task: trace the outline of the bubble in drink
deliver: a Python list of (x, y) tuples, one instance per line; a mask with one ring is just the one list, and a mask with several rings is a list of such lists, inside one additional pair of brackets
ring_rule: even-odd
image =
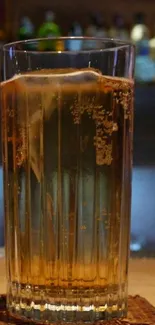
[[(132, 121), (132, 115), (133, 83), (127, 79), (104, 76), (99, 71), (91, 69), (76, 70), (70, 69), (61, 70), (42, 70), (16, 76), (8, 81), (1, 84), (4, 129), (3, 134), (5, 168), (6, 174), (5, 184), (9, 184), (9, 191), (6, 197), (6, 212), (8, 220), (17, 230), (13, 233), (8, 226), (11, 252), (9, 260), (11, 273), (10, 296), (8, 304), (10, 311), (14, 310), (18, 313), (34, 313), (36, 318), (50, 321), (63, 320), (70, 321), (81, 320), (81, 312), (85, 312), (86, 321), (103, 319), (103, 313), (114, 313), (119, 309), (122, 316), (125, 308), (123, 300), (126, 288), (126, 260), (128, 245), (128, 235), (130, 207), (130, 190)], [(108, 292), (111, 297), (110, 306), (106, 298)], [(124, 217), (124, 228), (119, 226)], [(11, 201), (14, 209), (9, 209)], [(14, 297), (19, 297), (18, 303)]]

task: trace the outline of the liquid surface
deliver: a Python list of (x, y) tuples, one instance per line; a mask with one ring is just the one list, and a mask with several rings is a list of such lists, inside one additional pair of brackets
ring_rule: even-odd
[(16, 76), (8, 81), (1, 84), (3, 108), (3, 155), (5, 175), (5, 210), (7, 226), (8, 275), (10, 282), (9, 306), (11, 311), (22, 314), (23, 310), (31, 312), (35, 310), (44, 311), (43, 320), (55, 321), (59, 317), (66, 320), (70, 320), (69, 316), (55, 316), (62, 310), (67, 313), (74, 312), (73, 320), (77, 319), (77, 313), (92, 311), (93, 316), (100, 312), (100, 320), (107, 309), (112, 314), (125, 309), (125, 303), (129, 230), (132, 136), (132, 118), (133, 82), (126, 79), (102, 76), (99, 71), (88, 69), (84, 70), (43, 70)]

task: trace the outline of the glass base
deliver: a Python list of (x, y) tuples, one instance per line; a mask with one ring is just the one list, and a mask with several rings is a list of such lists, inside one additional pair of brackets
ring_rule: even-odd
[(51, 323), (56, 322), (90, 322), (90, 323), (114, 318), (127, 317), (127, 297), (126, 292), (115, 285), (102, 288), (81, 288), (75, 289), (50, 287), (26, 285), (15, 283), (13, 283), (10, 289), (10, 294), (8, 295), (7, 304), (8, 310), (13, 316), (28, 319), (39, 322), (47, 322)]

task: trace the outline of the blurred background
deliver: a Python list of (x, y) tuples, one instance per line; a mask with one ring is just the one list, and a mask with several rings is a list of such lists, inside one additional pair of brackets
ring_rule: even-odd
[[(136, 46), (136, 54), (135, 77), (136, 82), (135, 93), (135, 112), (134, 135), (134, 163), (133, 174), (131, 240), (131, 254), (134, 256), (155, 256), (155, 152), (155, 11), (154, 0), (116, 0), (102, 1), (62, 0), (43, 0), (29, 0), (25, 1), (17, 0), (0, 0), (0, 48), (7, 42), (37, 37), (60, 36), (93, 36), (118, 38), (124, 40), (132, 40)], [(4, 246), (3, 193), (3, 183), (2, 167), (0, 167), (0, 246)], [(75, 50), (80, 50), (82, 41), (78, 41), (74, 49), (75, 42), (68, 42), (68, 49)], [(56, 43), (56, 50), (61, 50), (61, 44)], [(2, 73), (2, 63), (0, 59), (1, 75)], [(46, 47), (40, 50), (46, 50)]]

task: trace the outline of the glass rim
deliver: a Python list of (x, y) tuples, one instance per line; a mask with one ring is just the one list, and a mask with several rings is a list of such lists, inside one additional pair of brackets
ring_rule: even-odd
[[(66, 36), (62, 37), (53, 37), (37, 38), (18, 41), (8, 43), (4, 45), (3, 46), (3, 52), (9, 52), (13, 46), (13, 50), (17, 53), (29, 53), (36, 54), (38, 53), (43, 55), (49, 53), (47, 54), (54, 53), (79, 53), (104, 52), (109, 51), (120, 50), (126, 48), (135, 47), (135, 45), (131, 42), (113, 38), (95, 37), (79, 36), (73, 37), (75, 36)], [(27, 45), (41, 42), (50, 41), (68, 41), (66, 40), (71, 40), (75, 41), (78, 40), (95, 41), (99, 41), (103, 43), (113, 42), (114, 46), (110, 45), (110, 46), (106, 48), (88, 49), (83, 49), (75, 51), (73, 50), (51, 50), (47, 51), (47, 50), (43, 51), (27, 49), (20, 49), (16, 48), (17, 46), (22, 45)]]

